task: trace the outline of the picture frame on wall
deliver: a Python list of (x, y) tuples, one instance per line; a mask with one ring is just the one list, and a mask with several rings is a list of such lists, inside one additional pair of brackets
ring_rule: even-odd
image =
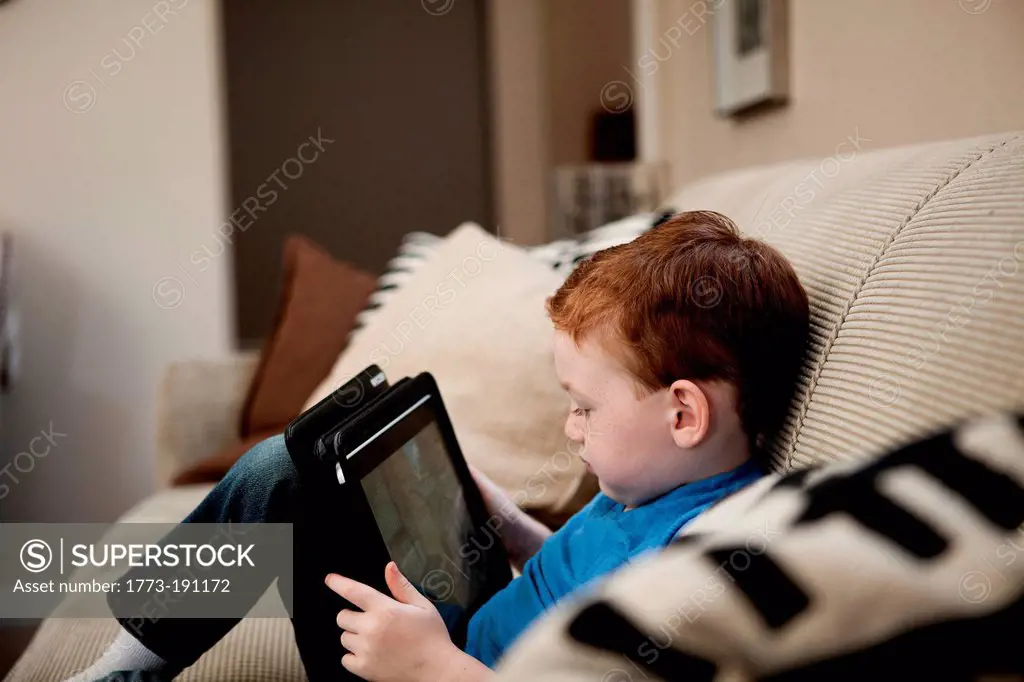
[(723, 117), (735, 116), (760, 106), (785, 103), (789, 97), (788, 20), (788, 0), (720, 0), (711, 18), (713, 51), (715, 70), (715, 101), (716, 113)]

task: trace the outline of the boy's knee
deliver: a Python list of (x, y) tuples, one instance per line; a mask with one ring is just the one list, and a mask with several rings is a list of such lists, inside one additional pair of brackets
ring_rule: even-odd
[(294, 500), (298, 487), (298, 476), (284, 443), (283, 436), (279, 435), (260, 442), (242, 455), (214, 488), (185, 519), (184, 523), (266, 523), (270, 522), (289, 523), (294, 513)]
[(297, 474), (290, 456), (285, 446), (283, 435), (276, 435), (262, 441), (246, 451), (232, 467), (226, 477), (245, 485), (258, 488), (263, 487), (275, 487), (283, 483), (290, 484), (297, 481)]
[(288, 492), (297, 484), (299, 476), (288, 452), (283, 435), (275, 435), (256, 444), (231, 467), (224, 479), (234, 490), (242, 492), (249, 505), (267, 505), (277, 498), (288, 496)]

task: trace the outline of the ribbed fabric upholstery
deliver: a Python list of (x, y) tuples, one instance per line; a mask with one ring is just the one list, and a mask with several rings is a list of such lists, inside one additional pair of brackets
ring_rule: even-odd
[[(291, 625), (276, 589), (269, 589), (253, 610), (261, 614), (281, 613), (281, 618), (245, 618), (220, 642), (177, 678), (183, 682), (217, 681), (274, 682), (305, 680), (305, 676), (294, 640)], [(28, 649), (4, 680), (8, 682), (52, 682), (65, 679), (88, 667), (105, 651), (120, 630), (114, 618), (91, 619), (48, 618), (40, 627)], [(212, 485), (201, 484), (167, 489), (141, 502), (121, 518), (126, 523), (152, 523), (184, 518), (211, 489)], [(75, 600), (80, 595), (70, 595), (67, 600)]]
[(714, 177), (686, 188), (673, 198), (672, 205), (681, 210), (700, 208), (719, 210), (736, 220), (747, 234), (765, 239), (791, 259), (809, 294), (812, 308), (812, 344), (785, 430), (772, 446), (775, 463), (780, 469), (869, 454), (976, 413), (1024, 404), (1024, 134), (1016, 133), (854, 155), (849, 144), (837, 156)]
[[(175, 679), (181, 682), (271, 682), (300, 681), (306, 678), (291, 631), (288, 619), (262, 618), (247, 618), (234, 628), (209, 652)], [(114, 639), (120, 627), (114, 619), (48, 619), (34, 640), (32, 647), (9, 674), (7, 680), (50, 682), (62, 680), (92, 664)]]

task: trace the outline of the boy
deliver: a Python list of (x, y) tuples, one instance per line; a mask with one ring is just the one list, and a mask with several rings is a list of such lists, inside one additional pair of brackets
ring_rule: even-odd
[[(777, 251), (758, 241), (741, 238), (731, 220), (714, 212), (690, 212), (677, 215), (629, 243), (601, 251), (575, 269), (546, 305), (555, 328), (554, 368), (571, 401), (565, 435), (581, 447), (581, 457), (600, 482), (601, 493), (554, 534), (513, 506), (505, 493), (475, 471), (490, 512), (512, 517), (502, 527), (503, 541), (522, 574), (487, 602), (471, 619), (465, 651), (455, 647), (436, 608), (390, 564), (385, 569), (390, 596), (334, 573), (326, 577), (326, 585), (362, 610), (342, 610), (337, 616), (345, 668), (365, 679), (387, 681), (484, 680), (493, 675), (490, 668), (521, 633), (546, 609), (619, 567), (643, 551), (667, 545), (685, 524), (716, 502), (762, 476), (764, 442), (780, 427), (804, 353), (808, 324), (808, 299), (793, 269)], [(186, 521), (223, 521), (215, 510), (240, 509), (241, 520), (281, 519), (293, 472), (281, 439), (270, 439), (249, 452)], [(80, 678), (93, 679), (112, 670), (144, 667), (179, 671), (215, 641), (192, 642), (187, 656), (180, 638), (150, 635), (136, 639), (124, 632), (119, 653), (109, 653)], [(243, 501), (233, 500), (249, 487), (239, 481), (244, 475), (261, 485)]]
[[(482, 607), (472, 619), (465, 653), (454, 647), (434, 606), (403, 578), (392, 562), (385, 571), (393, 598), (338, 575), (327, 576), (329, 587), (364, 610), (339, 612), (345, 668), (369, 680), (485, 680), (492, 674), (488, 669), (537, 616), (565, 596), (618, 567), (642, 551), (667, 544), (686, 522), (719, 500), (760, 477), (759, 449), (783, 419), (803, 354), (808, 324), (808, 299), (793, 270), (779, 253), (760, 242), (742, 239), (729, 219), (709, 211), (680, 214), (630, 243), (600, 252), (579, 266), (547, 304), (555, 329), (555, 370), (571, 401), (565, 436), (582, 446), (581, 457), (600, 482), (601, 493), (554, 535), (518, 510), (503, 538), (516, 561), (529, 557), (517, 578)], [(478, 475), (490, 509), (513, 509), (501, 491)]]

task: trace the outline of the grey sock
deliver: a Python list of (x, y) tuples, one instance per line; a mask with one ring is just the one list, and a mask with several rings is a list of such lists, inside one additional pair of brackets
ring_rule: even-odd
[(91, 666), (71, 678), (66, 682), (93, 682), (106, 676), (115, 671), (134, 670), (156, 671), (165, 669), (168, 664), (159, 656), (147, 648), (127, 631), (122, 629), (114, 641), (100, 658)]

